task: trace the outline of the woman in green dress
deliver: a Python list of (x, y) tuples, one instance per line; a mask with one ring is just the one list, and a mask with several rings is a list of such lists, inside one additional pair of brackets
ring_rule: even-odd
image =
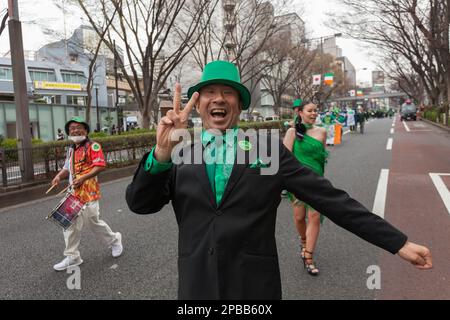
[[(314, 126), (318, 113), (317, 106), (310, 102), (304, 101), (298, 109), (298, 117), (294, 128), (290, 128), (286, 133), (283, 143), (296, 157), (303, 165), (309, 168), (318, 174), (323, 176), (327, 153), (325, 146), (327, 134), (325, 128)], [(301, 258), (308, 273), (314, 276), (318, 275), (319, 270), (315, 265), (313, 261), (313, 253), (315, 249), (319, 233), (320, 227), (323, 217), (315, 210), (311, 207), (295, 198), (292, 194), (288, 194), (293, 204), (294, 218), (295, 224), (300, 236), (301, 244)]]

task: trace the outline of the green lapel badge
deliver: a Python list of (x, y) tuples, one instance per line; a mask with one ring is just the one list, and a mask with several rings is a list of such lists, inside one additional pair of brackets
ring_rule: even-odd
[(252, 149), (252, 144), (248, 141), (242, 140), (244, 141), (239, 141), (238, 144), (241, 149), (245, 151), (248, 151)]

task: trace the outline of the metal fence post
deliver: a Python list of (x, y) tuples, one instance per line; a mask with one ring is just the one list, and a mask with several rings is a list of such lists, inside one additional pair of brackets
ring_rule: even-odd
[(2, 174), (2, 181), (3, 187), (7, 187), (7, 178), (6, 161), (6, 156), (5, 149), (1, 148), (0, 151), (0, 158)]

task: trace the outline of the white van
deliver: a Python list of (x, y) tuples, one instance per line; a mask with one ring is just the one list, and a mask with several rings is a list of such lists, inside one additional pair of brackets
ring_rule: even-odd
[(279, 116), (275, 115), (271, 116), (268, 116), (264, 118), (264, 121), (279, 121)]

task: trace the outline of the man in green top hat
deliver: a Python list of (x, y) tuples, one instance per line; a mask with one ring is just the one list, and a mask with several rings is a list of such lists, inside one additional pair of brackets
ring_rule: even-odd
[[(268, 154), (276, 154), (271, 160), (278, 163), (279, 170), (273, 175), (262, 175), (264, 163), (250, 161), (252, 155), (258, 148), (245, 141), (240, 141), (236, 130), (241, 110), (247, 109), (250, 103), (250, 93), (240, 82), (238, 71), (234, 65), (225, 61), (215, 61), (206, 65), (200, 82), (188, 90), (189, 101), (181, 111), (181, 86), (176, 84), (173, 107), (158, 123), (156, 146), (143, 157), (126, 192), (126, 201), (132, 211), (139, 214), (157, 213), (165, 205), (171, 201), (179, 227), (178, 258), (179, 283), (178, 299), (281, 299), (282, 291), (275, 237), (276, 215), (282, 189), (287, 189), (299, 199), (309, 204), (334, 222), (370, 242), (424, 269), (432, 268), (431, 253), (427, 248), (408, 241), (404, 234), (351, 198), (344, 191), (336, 189), (324, 178), (303, 167), (283, 145), (279, 139), (272, 136), (258, 135), (258, 146), (267, 141)], [(187, 161), (180, 163), (171, 162), (171, 155), (178, 141), (177, 129), (186, 129), (190, 111), (195, 107), (203, 120), (202, 140), (192, 143), (182, 149), (183, 159), (195, 159), (200, 152), (200, 163)], [(222, 163), (224, 153), (232, 158), (232, 163)], [(224, 142), (211, 149), (224, 132)], [(240, 148), (245, 150), (245, 157), (239, 158)], [(211, 157), (217, 161), (205, 161)]]

